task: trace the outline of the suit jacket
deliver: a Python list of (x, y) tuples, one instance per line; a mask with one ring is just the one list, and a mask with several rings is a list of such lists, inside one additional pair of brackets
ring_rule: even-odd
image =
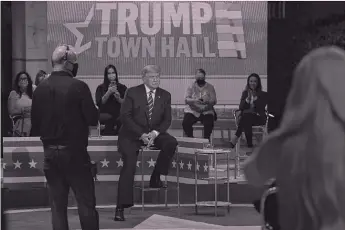
[(129, 88), (126, 92), (125, 98), (120, 111), (120, 119), (122, 123), (122, 126), (119, 132), (119, 136), (126, 138), (135, 140), (139, 140), (142, 134), (147, 133), (153, 130), (163, 133), (167, 131), (171, 124), (172, 119), (171, 110), (171, 94), (165, 90), (158, 87), (155, 94), (154, 105), (152, 113), (151, 123), (149, 122), (148, 105), (146, 90), (144, 84), (135, 87)]
[[(261, 91), (262, 92), (257, 92), (257, 100), (254, 101), (254, 111), (258, 114), (264, 119), (266, 119), (266, 115), (265, 108), (267, 104), (267, 92)], [(239, 108), (242, 111), (248, 109), (250, 109), (250, 104), (246, 102), (246, 98), (248, 97), (248, 91), (246, 90), (244, 91), (243, 91)]]

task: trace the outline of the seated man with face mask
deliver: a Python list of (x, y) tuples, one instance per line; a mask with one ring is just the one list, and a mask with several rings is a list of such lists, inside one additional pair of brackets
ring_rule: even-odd
[(209, 139), (212, 133), (214, 125), (214, 121), (216, 120), (216, 114), (214, 108), (217, 102), (216, 93), (213, 85), (205, 81), (206, 72), (202, 69), (198, 69), (195, 76), (196, 80), (190, 87), (188, 87), (185, 99), (187, 106), (184, 111), (185, 113), (182, 125), (185, 133), (187, 137), (193, 137), (193, 125), (199, 121), (203, 124), (204, 128), (204, 138)]

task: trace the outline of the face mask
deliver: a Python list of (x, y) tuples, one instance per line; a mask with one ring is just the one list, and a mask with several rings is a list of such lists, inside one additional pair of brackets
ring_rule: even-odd
[(73, 66), (72, 74), (75, 78), (76, 77), (78, 70), (78, 63), (74, 63)]
[(197, 79), (196, 81), (199, 86), (201, 86), (205, 85), (206, 82), (205, 79)]

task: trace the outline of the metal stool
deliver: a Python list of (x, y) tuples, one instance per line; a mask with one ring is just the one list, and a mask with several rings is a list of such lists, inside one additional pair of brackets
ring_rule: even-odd
[[(142, 207), (142, 211), (144, 211), (144, 205), (145, 207), (144, 198), (144, 192), (147, 191), (159, 191), (164, 188), (165, 196), (165, 205), (166, 209), (168, 207), (167, 198), (168, 186), (163, 188), (145, 188), (144, 171), (144, 152), (147, 151), (152, 151), (159, 152), (160, 150), (154, 147), (141, 146), (139, 150), (139, 155), (141, 155), (141, 171), (140, 169), (141, 175), (141, 185), (139, 186), (133, 186), (141, 190)], [(179, 180), (179, 168), (177, 165), (176, 169), (177, 187), (176, 185), (177, 195), (178, 215), (180, 215), (180, 199)], [(179, 157), (178, 146), (177, 145), (175, 152), (176, 163), (177, 161), (178, 163)], [(167, 183), (167, 176), (165, 176), (165, 183)]]
[[(11, 115), (9, 116), (12, 124), (12, 137), (23, 137), (24, 135), (23, 136), (24, 122), (24, 115), (22, 112), (21, 114), (15, 115)], [(19, 133), (15, 131), (15, 125), (18, 120), (22, 120), (21, 131), (20, 133), (19, 131)]]
[(90, 126), (89, 129), (89, 137), (92, 138), (101, 138), (101, 125), (99, 121), (98, 122), (97, 126)]
[[(264, 139), (267, 135), (268, 131), (267, 133), (268, 121), (269, 117), (273, 117), (273, 115), (268, 113), (267, 109), (266, 111), (265, 109), (266, 117), (265, 123), (264, 125), (252, 126), (253, 134), (261, 134), (263, 138)], [(238, 141), (235, 146), (236, 154), (235, 172), (235, 179), (239, 177), (240, 175), (241, 166), (240, 163), (241, 159), (240, 152), (240, 147), (241, 141), (244, 135), (244, 133), (242, 133)], [(235, 120), (236, 129), (237, 129), (239, 124), (240, 118), (240, 116), (242, 112), (241, 110), (234, 110), (233, 112), (233, 116)]]
[[(203, 124), (197, 124), (197, 123), (193, 125), (193, 129), (200, 130), (202, 131), (202, 139), (204, 136), (204, 128)], [(212, 146), (213, 144), (214, 132), (212, 131), (210, 138), (210, 142)], [(183, 137), (186, 137), (185, 133), (183, 131)]]
[[(214, 201), (203, 201), (199, 202), (198, 199), (198, 180), (197, 167), (195, 167), (195, 209), (197, 215), (198, 213), (198, 206), (215, 207), (215, 216), (217, 216), (217, 210), (218, 206), (227, 207), (228, 214), (230, 212), (230, 208), (231, 204), (229, 195), (230, 189), (230, 176), (229, 169), (230, 171), (229, 163), (231, 151), (230, 149), (213, 149), (213, 146), (212, 148), (196, 149), (195, 152), (195, 166), (197, 163), (198, 159), (198, 155), (213, 155), (215, 164), (215, 177), (202, 178), (205, 180), (212, 181), (213, 181), (214, 185), (215, 199)], [(226, 169), (227, 173), (226, 177), (218, 177), (218, 170), (216, 161), (219, 154), (226, 154), (227, 156), (227, 167)], [(218, 201), (218, 184), (224, 184), (224, 179), (226, 179), (227, 187), (227, 200), (226, 202), (222, 201)]]

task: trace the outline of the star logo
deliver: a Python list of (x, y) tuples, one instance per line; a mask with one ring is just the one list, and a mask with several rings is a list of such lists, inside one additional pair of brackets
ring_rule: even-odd
[(123, 167), (123, 162), (121, 157), (118, 161), (116, 161), (118, 165), (117, 167)]
[(108, 161), (105, 159), (102, 161), (99, 162), (103, 165), (100, 167), (104, 168), (102, 167), (108, 167), (108, 163), (109, 165), (110, 161)]
[(7, 169), (6, 168), (7, 163), (3, 162), (2, 165), (3, 169)]
[(207, 172), (208, 170), (208, 166), (205, 162), (205, 165), (202, 167), (204, 167), (204, 171)]
[(188, 170), (191, 170), (192, 169), (192, 165), (190, 161), (189, 161), (187, 165), (188, 166)]
[(77, 39), (75, 44), (74, 47), (76, 51), (77, 54), (80, 54), (91, 48), (91, 41), (81, 46), (84, 36), (77, 28), (87, 28), (91, 21), (94, 15), (94, 11), (95, 5), (93, 5), (90, 10), (84, 22), (70, 23), (66, 23), (63, 25), (75, 35)]
[(172, 168), (176, 168), (176, 164), (177, 164), (175, 160), (172, 162)]
[(153, 161), (152, 157), (149, 162), (148, 160), (147, 162), (149, 165), (149, 169), (152, 165), (153, 168), (155, 165), (156, 161)]
[(21, 169), (21, 165), (22, 163), (17, 160), (14, 164), (15, 165), (14, 169), (18, 169), (17, 168)]
[(179, 164), (180, 164), (180, 169), (183, 169), (184, 165), (184, 162), (183, 164), (182, 159)]
[(31, 161), (32, 162), (27, 163), (30, 165), (30, 168), (36, 168), (36, 164), (39, 162), (35, 162), (33, 158)]
[(200, 166), (197, 161), (196, 169), (197, 167), (197, 171), (201, 170), (200, 169)]
[(141, 167), (138, 165), (142, 162), (138, 161), (137, 161), (136, 165), (138, 166), (136, 167)]

